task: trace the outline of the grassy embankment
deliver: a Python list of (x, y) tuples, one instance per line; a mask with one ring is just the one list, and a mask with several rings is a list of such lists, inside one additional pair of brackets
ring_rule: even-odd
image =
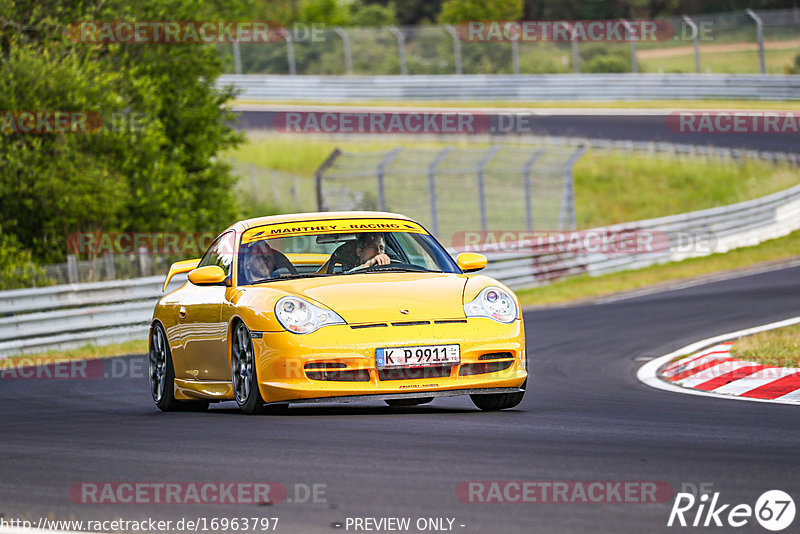
[(781, 328), (762, 332), (739, 339), (734, 344), (731, 355), (743, 360), (757, 362), (761, 364), (795, 368), (800, 367), (800, 325), (792, 325)]
[[(793, 167), (771, 165), (760, 161), (724, 162), (712, 159), (659, 156), (618, 152), (590, 151), (579, 161), (574, 170), (577, 220), (581, 229), (666, 215), (731, 204), (786, 189), (800, 182), (800, 171)], [(800, 231), (786, 237), (732, 252), (597, 277), (581, 276), (518, 293), (523, 305), (541, 305), (595, 298), (666, 282), (674, 282), (727, 270), (750, 267), (767, 262), (783, 261), (800, 255)], [(437, 148), (447, 143), (438, 141), (417, 142), (394, 139), (383, 141), (321, 138), (269, 134), (254, 137), (230, 156), (261, 166), (307, 176), (311, 175), (318, 164), (336, 147), (354, 151), (385, 150), (400, 144), (411, 147)], [(482, 146), (465, 140), (456, 140), (461, 146)]]

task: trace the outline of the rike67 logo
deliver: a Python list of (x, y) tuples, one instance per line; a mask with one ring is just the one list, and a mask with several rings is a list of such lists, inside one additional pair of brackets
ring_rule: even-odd
[(791, 496), (780, 490), (770, 490), (762, 494), (756, 501), (754, 506), (744, 503), (737, 504), (723, 503), (720, 498), (720, 492), (715, 492), (711, 495), (704, 493), (698, 497), (691, 493), (678, 493), (668, 519), (667, 526), (694, 527), (725, 526), (737, 528), (750, 523), (754, 519), (764, 528), (771, 531), (782, 531), (792, 524), (795, 517), (795, 504)]

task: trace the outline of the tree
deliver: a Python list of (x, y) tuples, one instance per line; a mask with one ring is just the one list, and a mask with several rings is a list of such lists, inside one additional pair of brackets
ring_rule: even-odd
[(445, 0), (438, 18), (439, 23), (456, 24), (471, 20), (516, 20), (522, 17), (524, 4), (523, 0)]
[[(103, 128), (89, 132), (34, 134), (9, 131), (0, 136), (0, 229), (16, 238), (22, 248), (32, 251), (34, 259), (44, 262), (62, 261), (66, 251), (66, 236), (77, 231), (219, 231), (237, 217), (232, 174), (217, 155), (242, 139), (229, 125), (233, 117), (226, 107), (233, 94), (229, 89), (218, 89), (214, 83), (223, 66), (217, 46), (202, 44), (128, 44), (73, 41), (65, 30), (75, 21), (162, 21), (235, 20), (240, 2), (227, 2), (219, 6), (198, 0), (153, 0), (142, 3), (120, 0), (53, 3), (47, 0), (20, 2), (0, 0), (0, 111), (74, 111), (102, 115)], [(135, 124), (126, 121), (133, 116), (141, 118)]]

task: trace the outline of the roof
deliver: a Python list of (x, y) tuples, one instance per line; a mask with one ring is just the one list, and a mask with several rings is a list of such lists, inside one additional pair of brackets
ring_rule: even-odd
[(387, 212), (371, 211), (341, 211), (339, 212), (314, 212), (306, 213), (284, 214), (261, 217), (244, 220), (234, 224), (231, 228), (236, 228), (241, 231), (258, 226), (280, 223), (302, 222), (322, 220), (383, 218), (389, 219), (414, 220), (406, 216), (399, 214)]

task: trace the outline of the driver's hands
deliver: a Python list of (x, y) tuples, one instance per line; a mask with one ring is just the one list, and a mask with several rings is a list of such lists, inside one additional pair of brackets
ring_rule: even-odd
[(379, 254), (375, 256), (367, 262), (365, 264), (366, 267), (370, 267), (376, 265), (388, 265), (391, 261), (388, 255), (384, 253), (385, 254)]

